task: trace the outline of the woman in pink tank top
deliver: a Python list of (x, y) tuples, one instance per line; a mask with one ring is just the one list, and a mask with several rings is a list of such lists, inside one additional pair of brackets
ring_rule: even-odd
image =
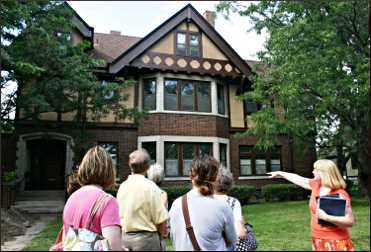
[(110, 155), (102, 148), (97, 146), (90, 149), (85, 155), (78, 170), (77, 178), (79, 183), (82, 187), (73, 193), (68, 199), (64, 208), (63, 215), (63, 226), (64, 234), (66, 234), (69, 227), (80, 228), (84, 228), (88, 220), (89, 214), (97, 199), (103, 195), (107, 195), (99, 208), (92, 222), (90, 229), (93, 232), (102, 234), (109, 242), (110, 248), (115, 251), (122, 250), (120, 221), (117, 200), (112, 196), (104, 192), (103, 189), (111, 189), (115, 182), (116, 173)]

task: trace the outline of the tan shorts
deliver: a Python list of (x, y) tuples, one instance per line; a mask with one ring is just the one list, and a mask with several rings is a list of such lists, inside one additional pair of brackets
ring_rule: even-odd
[(125, 247), (132, 251), (162, 251), (163, 249), (161, 245), (161, 243), (159, 235), (157, 232), (131, 232), (127, 233), (124, 233), (122, 237), (123, 241)]

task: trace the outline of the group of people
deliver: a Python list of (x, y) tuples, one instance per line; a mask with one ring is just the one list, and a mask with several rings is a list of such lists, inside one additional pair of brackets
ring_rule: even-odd
[[(105, 192), (115, 186), (116, 172), (109, 154), (101, 147), (95, 146), (87, 152), (78, 168), (76, 176), (76, 183), (72, 183), (68, 189), (71, 194), (66, 202), (63, 213), (63, 235), (67, 234), (69, 228), (83, 228), (91, 220), (90, 231), (100, 234), (108, 241), (110, 250), (157, 251), (165, 250), (165, 240), (169, 235), (172, 241), (173, 249), (182, 251), (203, 250), (233, 251), (238, 240), (244, 240), (247, 235), (240, 202), (228, 194), (233, 184), (233, 176), (229, 170), (220, 166), (219, 162), (210, 156), (194, 159), (190, 166), (189, 175), (192, 185), (192, 189), (182, 197), (175, 200), (168, 212), (167, 194), (158, 185), (163, 177), (163, 169), (157, 165), (150, 166), (150, 157), (145, 150), (137, 150), (129, 155), (129, 165), (132, 173), (119, 187), (116, 198)], [(314, 250), (346, 249), (350, 250), (354, 249), (347, 230), (353, 223), (353, 219), (349, 196), (345, 191), (345, 184), (335, 164), (328, 160), (319, 160), (314, 165), (314, 179), (307, 179), (295, 174), (283, 172), (273, 172), (269, 173), (272, 178), (282, 177), (300, 186), (312, 191), (310, 202), (310, 208), (312, 219), (312, 242)], [(322, 195), (336, 193), (347, 200), (347, 206), (346, 215), (342, 217), (331, 216), (317, 209), (315, 197)], [(323, 227), (317, 224), (317, 219), (322, 219), (335, 223), (335, 227)], [(92, 219), (90, 212), (95, 208), (97, 199), (104, 198)]]

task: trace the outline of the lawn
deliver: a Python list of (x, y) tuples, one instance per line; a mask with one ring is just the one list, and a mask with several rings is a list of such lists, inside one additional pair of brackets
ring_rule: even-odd
[[(259, 244), (258, 250), (269, 251), (275, 250), (278, 251), (286, 250), (295, 251), (311, 251), (310, 236), (310, 220), (307, 201), (293, 201), (291, 202), (282, 202), (264, 203), (248, 205), (243, 207), (243, 212), (246, 220), (255, 227), (253, 229)], [(354, 216), (356, 221), (355, 225), (351, 229), (351, 236), (357, 251), (370, 251), (370, 202), (362, 199), (353, 199), (352, 203)], [(24, 250), (27, 251), (44, 251), (48, 249), (55, 239), (60, 227), (60, 218), (57, 218), (49, 224), (45, 230), (38, 235)], [(170, 240), (166, 249), (171, 250)]]

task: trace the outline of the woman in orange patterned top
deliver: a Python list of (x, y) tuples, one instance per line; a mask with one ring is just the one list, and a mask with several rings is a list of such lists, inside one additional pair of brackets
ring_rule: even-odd
[[(353, 225), (354, 221), (349, 194), (345, 191), (346, 185), (334, 161), (322, 159), (315, 162), (313, 171), (314, 177), (313, 179), (303, 177), (296, 174), (280, 171), (267, 173), (273, 178), (283, 178), (305, 189), (312, 191), (309, 203), (311, 218), (312, 248), (315, 251), (332, 251), (336, 250), (351, 251), (355, 251), (348, 230)], [(316, 197), (328, 195), (337, 195), (346, 200), (346, 205), (345, 216), (333, 216), (318, 208), (317, 204)], [(329, 222), (335, 225), (335, 226), (318, 225), (318, 218)]]

